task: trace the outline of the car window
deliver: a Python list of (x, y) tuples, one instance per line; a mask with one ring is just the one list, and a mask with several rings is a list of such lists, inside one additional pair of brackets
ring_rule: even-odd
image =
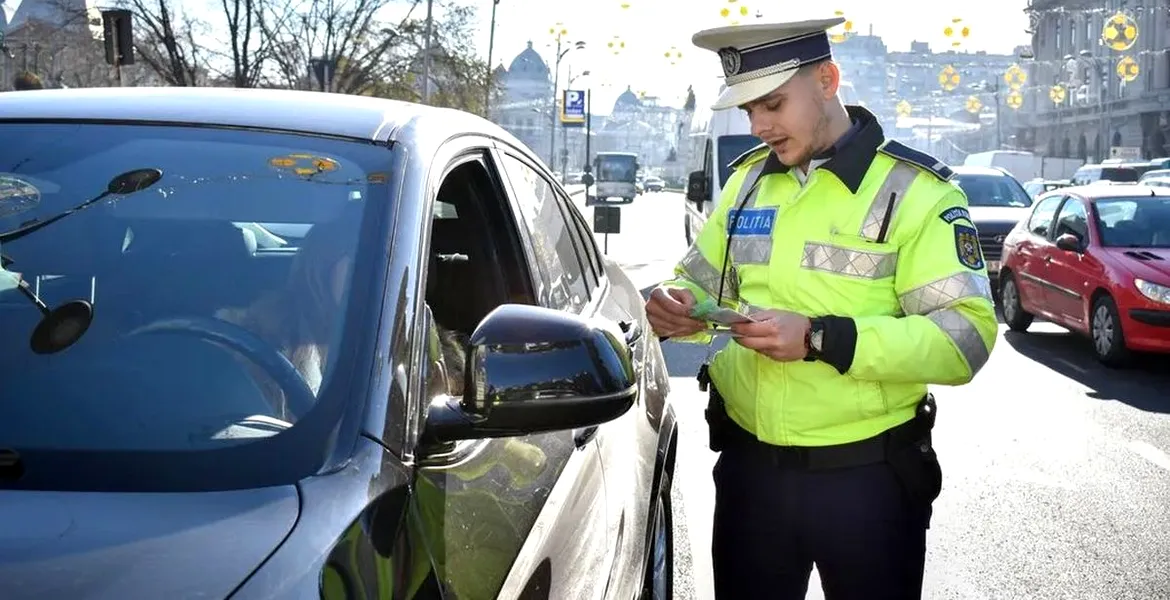
[(1028, 226), (1030, 233), (1043, 237), (1047, 237), (1049, 232), (1050, 226), (1054, 218), (1056, 210), (1062, 198), (1059, 196), (1053, 196), (1045, 199), (1038, 204), (1029, 221)]
[(1100, 178), (1105, 180), (1117, 182), (1137, 182), (1141, 174), (1136, 169), (1125, 167), (1106, 167), (1101, 170)]
[(505, 154), (501, 162), (516, 195), (522, 216), (529, 231), (543, 284), (548, 294), (546, 301), (554, 308), (578, 312), (589, 302), (589, 290), (584, 274), (584, 268), (577, 254), (572, 235), (561, 210), (552, 184), (526, 163), (510, 154)]
[(1123, 198), (1100, 199), (1095, 202), (1097, 223), (1102, 245), (1108, 247), (1147, 247), (1170, 248), (1170, 198), (1160, 197)]
[(1059, 214), (1056, 219), (1056, 226), (1054, 237), (1058, 237), (1065, 234), (1073, 234), (1083, 242), (1088, 240), (1087, 212), (1083, 203), (1079, 198), (1070, 198), (1061, 206)]
[(569, 223), (573, 226), (579, 254), (592, 274), (590, 285), (591, 293), (599, 284), (604, 275), (604, 266), (599, 249), (589, 227), (584, 218), (572, 203), (564, 195), (560, 195), (563, 207)]
[(1008, 207), (1017, 207), (1024, 208), (1032, 206), (1032, 198), (1019, 182), (1010, 176), (975, 174), (956, 174), (953, 179), (963, 190), (967, 197), (969, 206)]
[[(263, 449), (293, 431), (328, 389), (354, 397), (330, 384), (330, 373), (347, 348), (373, 342), (366, 328), (353, 329), (348, 298), (351, 281), (370, 270), (377, 251), (361, 252), (366, 206), (389, 201), (388, 150), (365, 143), (249, 130), (90, 123), (0, 123), (0, 138), (26, 141), (0, 146), (0, 163), (15, 172), (0, 174), (10, 192), (0, 195), (0, 251), (4, 258), (0, 279), (23, 283), (36, 299), (28, 298), (14, 285), (0, 291), (0, 441), (23, 452), (119, 452), (120, 457), (86, 476), (138, 470), (135, 462), (199, 474), (184, 485), (197, 486), (221, 476), (238, 482), (255, 473), (257, 482), (283, 470), (283, 459), (300, 465), (304, 453), (322, 455), (330, 425), (314, 440), (298, 438), (297, 449), (286, 456)], [(29, 334), (43, 321), (39, 302), (51, 310), (79, 300), (94, 306), (89, 327), (73, 345), (45, 355), (31, 348)], [(260, 452), (247, 460), (227, 458), (196, 468), (184, 461), (212, 460), (202, 451)], [(118, 181), (135, 181), (140, 190), (94, 198)], [(157, 452), (183, 453), (175, 462), (134, 457)], [(311, 414), (342, 414), (332, 409)]]

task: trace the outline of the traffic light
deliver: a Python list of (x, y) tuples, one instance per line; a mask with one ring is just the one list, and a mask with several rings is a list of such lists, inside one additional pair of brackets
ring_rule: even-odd
[(102, 16), (105, 56), (106, 62), (111, 65), (121, 66), (134, 64), (132, 25), (132, 12), (124, 9), (102, 10)]

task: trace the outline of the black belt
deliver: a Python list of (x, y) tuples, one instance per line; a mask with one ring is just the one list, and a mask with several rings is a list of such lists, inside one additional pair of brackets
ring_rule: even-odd
[(743, 429), (729, 419), (726, 450), (751, 452), (765, 457), (778, 467), (808, 470), (820, 470), (856, 467), (885, 462), (891, 452), (916, 444), (930, 443), (929, 427), (924, 426), (920, 419), (915, 417), (876, 436), (859, 441), (836, 445), (822, 446), (777, 446), (758, 440), (755, 435)]

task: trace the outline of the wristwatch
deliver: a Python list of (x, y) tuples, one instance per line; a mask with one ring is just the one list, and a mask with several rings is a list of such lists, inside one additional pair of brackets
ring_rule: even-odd
[(823, 357), (824, 328), (825, 324), (823, 319), (815, 318), (810, 321), (810, 327), (806, 335), (805, 343), (807, 354), (805, 358), (806, 361), (815, 361)]

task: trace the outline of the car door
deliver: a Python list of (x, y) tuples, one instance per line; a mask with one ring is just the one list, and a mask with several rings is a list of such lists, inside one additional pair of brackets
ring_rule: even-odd
[[(530, 539), (501, 593), (501, 598), (520, 597), (524, 590), (527, 565), (550, 561), (553, 565), (546, 598), (602, 598), (606, 590), (606, 578), (613, 560), (612, 540), (609, 525), (606, 484), (597, 435), (598, 427), (549, 434), (563, 437), (567, 442), (565, 460), (576, 468), (570, 470), (567, 465), (550, 497), (560, 499), (558, 504), (548, 503), (538, 519), (539, 533)], [(538, 303), (546, 307), (586, 316), (596, 316), (600, 300), (597, 271), (577, 255), (576, 231), (566, 220), (555, 182), (521, 152), (500, 144), (495, 154), (508, 186), (514, 216), (528, 240), (526, 246)]]
[(1020, 259), (1016, 272), (1021, 304), (1025, 310), (1038, 314), (1047, 311), (1047, 286), (1048, 258), (1051, 245), (1049, 235), (1056, 211), (1064, 196), (1057, 195), (1047, 197), (1040, 201), (1027, 222), (1027, 234), (1020, 241), (1017, 249)]
[[(603, 474), (597, 447), (576, 445), (571, 431), (460, 442), (418, 452), (413, 521), (421, 528), (437, 579), (449, 598), (541, 597), (598, 598), (598, 592), (588, 584), (595, 570), (605, 568), (606, 530)], [(435, 293), (435, 323), (459, 313), (449, 302), (452, 298), (480, 305), (491, 288), (501, 288), (499, 302), (538, 303), (536, 291), (545, 288), (544, 264), (526, 248), (533, 248), (528, 225), (516, 211), (512, 189), (488, 140), (477, 142), (462, 138), (437, 155), (435, 169), (443, 175), (429, 187), (436, 190), (431, 230), (431, 251), (452, 261), (433, 260), (427, 274), (428, 297)], [(428, 383), (420, 403), (423, 407), (448, 385), (435, 364), (447, 362), (446, 348), (428, 342), (418, 352), (422, 379)], [(526, 279), (523, 294), (512, 283), (517, 279)], [(570, 288), (561, 298), (580, 293)], [(417, 337), (434, 340), (438, 334)]]
[(668, 375), (660, 367), (664, 365), (657, 340), (653, 337), (645, 314), (643, 297), (633, 282), (617, 267), (608, 267), (585, 220), (566, 195), (561, 192), (560, 197), (565, 219), (577, 233), (575, 245), (583, 265), (592, 265), (599, 276), (597, 293), (598, 303), (596, 316), (617, 324), (624, 334), (631, 351), (639, 387), (638, 402), (619, 418), (600, 426), (596, 438), (600, 449), (605, 479), (611, 544), (614, 552), (607, 598), (629, 598), (637, 596), (643, 580), (643, 559), (646, 555), (653, 496), (655, 492), (657, 457), (668, 388)]
[[(1100, 279), (1096, 263), (1083, 252), (1059, 249), (1053, 245), (1048, 254), (1048, 299), (1052, 312), (1062, 319), (1064, 325), (1078, 330), (1087, 330), (1087, 297), (1095, 288), (1095, 283)], [(1064, 234), (1074, 234), (1081, 242), (1083, 250), (1090, 242), (1087, 210), (1083, 200), (1077, 197), (1069, 197), (1060, 208), (1055, 218), (1051, 237), (1054, 241)]]

